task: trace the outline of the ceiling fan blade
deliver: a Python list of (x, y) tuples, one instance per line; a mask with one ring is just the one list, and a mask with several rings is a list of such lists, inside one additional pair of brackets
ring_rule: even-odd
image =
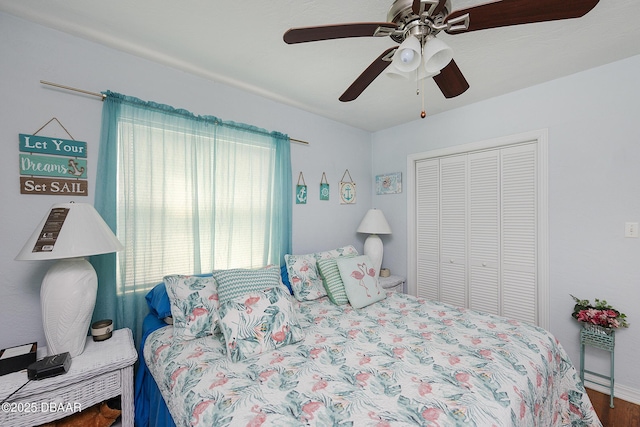
[(355, 100), (391, 63), (391, 59), (397, 47), (392, 47), (383, 52), (378, 58), (371, 63), (351, 85), (340, 97), (339, 100), (343, 102), (347, 102)]
[(600, 0), (505, 0), (488, 3), (455, 11), (446, 17), (446, 22), (469, 14), (469, 25), (468, 29), (458, 26), (445, 30), (451, 34), (514, 25), (574, 18), (582, 17), (596, 6)]
[(446, 3), (446, 0), (440, 0), (436, 8), (433, 10), (432, 15), (437, 15), (443, 10)]
[(445, 97), (446, 98), (452, 98), (460, 95), (466, 91), (469, 87), (468, 83), (454, 60), (452, 60), (449, 64), (441, 70), (441, 72), (433, 77), (434, 80)]
[(310, 27), (293, 28), (286, 31), (283, 37), (284, 41), (288, 44), (302, 43), (316, 41), (344, 38), (359, 37), (386, 36), (397, 29), (397, 25), (389, 22), (368, 22), (366, 23), (356, 23), (340, 24)]
[[(441, 12), (446, 4), (446, 0), (445, 0), (432, 0), (424, 4), (424, 9), (428, 9), (432, 7), (435, 7), (429, 14), (430, 16), (434, 16)], [(412, 4), (412, 10), (415, 15), (421, 15), (421, 12), (423, 12), (421, 5), (422, 1), (420, 0), (414, 0)], [(428, 8), (426, 5), (430, 3), (432, 5)], [(436, 6), (436, 1), (438, 2)]]

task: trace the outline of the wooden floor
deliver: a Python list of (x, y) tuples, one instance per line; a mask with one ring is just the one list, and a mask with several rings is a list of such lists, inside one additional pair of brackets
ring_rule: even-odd
[(598, 392), (591, 389), (587, 388), (587, 392), (598, 416), (604, 427), (640, 427), (640, 406), (614, 397), (614, 408), (609, 407), (610, 400), (609, 395)]

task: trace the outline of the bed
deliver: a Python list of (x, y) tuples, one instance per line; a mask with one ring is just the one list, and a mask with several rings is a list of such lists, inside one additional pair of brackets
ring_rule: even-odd
[[(355, 287), (376, 301), (363, 305), (359, 302), (337, 304), (337, 293), (329, 291), (319, 298), (312, 289), (309, 299), (300, 300), (286, 292), (282, 284), (268, 289), (267, 310), (254, 301), (247, 305), (245, 296), (232, 298), (219, 307), (217, 321), (206, 324), (211, 333), (186, 338), (176, 325), (167, 325), (154, 307), (145, 322), (143, 352), (136, 385), (136, 425), (197, 426), (416, 426), (601, 426), (575, 369), (559, 342), (547, 331), (529, 324), (394, 292), (385, 292), (375, 287), (375, 276), (369, 289), (358, 278)], [(276, 314), (272, 325), (252, 321), (230, 314), (224, 307), (232, 305), (235, 310)], [(236, 338), (244, 328), (282, 344), (274, 348)], [(157, 286), (147, 299), (153, 299), (170, 287), (164, 283)], [(235, 336), (227, 331), (229, 323), (239, 325)], [(285, 305), (274, 311), (274, 299)], [(289, 319), (284, 322), (280, 313), (288, 311)], [(277, 333), (283, 331), (291, 337), (289, 341)], [(362, 256), (349, 256), (355, 260), (362, 260)]]

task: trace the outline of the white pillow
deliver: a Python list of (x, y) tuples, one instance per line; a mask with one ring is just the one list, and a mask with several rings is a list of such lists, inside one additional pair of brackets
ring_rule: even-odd
[(302, 301), (314, 300), (327, 295), (327, 294), (317, 269), (316, 260), (313, 254), (297, 255), (285, 254), (285, 261), (289, 277), (289, 281), (296, 299)]
[(379, 285), (375, 269), (370, 259), (367, 255), (353, 257), (343, 257), (336, 260), (349, 302), (355, 308), (361, 308), (386, 298), (386, 292)]
[(304, 338), (304, 332), (298, 321), (287, 290), (280, 285), (272, 288), (254, 292), (222, 303), (220, 310), (220, 319), (221, 329), (224, 335), (228, 358), (234, 363), (299, 341)]
[(170, 302), (174, 328), (174, 338), (188, 340), (214, 334), (215, 328), (219, 319), (218, 314), (218, 297), (216, 283), (214, 277), (204, 277), (180, 275), (170, 275), (164, 277), (165, 285)]

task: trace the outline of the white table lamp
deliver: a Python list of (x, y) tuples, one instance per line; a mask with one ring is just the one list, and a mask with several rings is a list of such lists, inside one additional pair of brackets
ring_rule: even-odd
[(60, 260), (47, 271), (41, 286), (41, 304), (43, 324), (49, 355), (67, 352), (73, 357), (82, 353), (95, 305), (97, 289), (97, 276), (93, 267), (84, 257), (115, 252), (125, 249), (92, 205), (84, 203), (64, 203), (53, 205), (15, 259), (20, 260)]
[(366, 233), (370, 234), (365, 241), (364, 246), (364, 254), (369, 256), (373, 264), (377, 275), (379, 274), (382, 262), (383, 254), (383, 246), (382, 241), (379, 236), (379, 234), (391, 234), (391, 229), (382, 211), (377, 209), (370, 209), (361, 222), (357, 230), (358, 233)]

